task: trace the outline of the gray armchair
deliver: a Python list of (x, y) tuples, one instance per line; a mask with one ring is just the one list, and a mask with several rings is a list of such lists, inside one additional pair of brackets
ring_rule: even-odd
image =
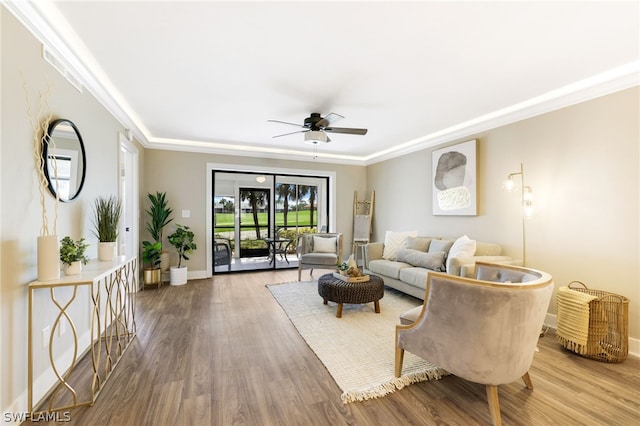
[(454, 375), (469, 381), (486, 385), (486, 390), (490, 414), (494, 425), (501, 425), (497, 385), (512, 383), (521, 377), (528, 389), (534, 389), (528, 371), (531, 365), (554, 286), (550, 274), (527, 268), (478, 262), (476, 266), (476, 278), (466, 278), (433, 272), (428, 275), (424, 304), (401, 315), (400, 320), (401, 324), (396, 326), (396, 347), (395, 376), (400, 377), (402, 369), (404, 350), (408, 351), (435, 364)]
[(335, 269), (338, 263), (342, 261), (342, 253), (343, 237), (341, 233), (312, 233), (308, 234), (303, 234), (299, 237), (298, 248), (299, 261), (298, 262), (298, 281), (301, 281), (301, 273), (303, 269), (311, 269), (310, 274), (312, 274), (314, 268)]
[(232, 252), (229, 240), (225, 238), (214, 238), (214, 270), (216, 266), (227, 265), (229, 271), (231, 270), (231, 266)]

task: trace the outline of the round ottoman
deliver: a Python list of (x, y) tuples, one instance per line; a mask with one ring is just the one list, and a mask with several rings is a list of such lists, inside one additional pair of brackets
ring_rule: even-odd
[(379, 314), (380, 310), (379, 300), (383, 298), (384, 294), (384, 282), (381, 277), (374, 275), (370, 275), (369, 280), (360, 282), (348, 282), (334, 276), (332, 272), (319, 277), (318, 282), (318, 293), (323, 299), (323, 303), (326, 304), (330, 301), (338, 303), (336, 317), (341, 318), (344, 303), (355, 304), (360, 304), (374, 302), (375, 312)]

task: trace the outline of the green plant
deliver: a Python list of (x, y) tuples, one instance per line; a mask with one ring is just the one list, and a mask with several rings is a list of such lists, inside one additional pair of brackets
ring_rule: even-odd
[(153, 268), (158, 268), (161, 262), (160, 258), (162, 246), (160, 242), (152, 243), (148, 241), (143, 241), (142, 246), (143, 244), (142, 257), (143, 263), (149, 265)]
[(65, 236), (61, 241), (60, 248), (60, 260), (66, 265), (70, 265), (74, 262), (79, 261), (86, 265), (89, 259), (85, 256), (85, 252), (89, 244), (84, 242), (84, 238), (80, 238), (79, 240), (75, 241), (69, 236)]
[(95, 200), (94, 207), (94, 214), (93, 221), (94, 229), (93, 234), (97, 237), (100, 242), (114, 242), (117, 240), (119, 227), (119, 223), (121, 212), (121, 202), (115, 196), (111, 196), (108, 198), (99, 197)]
[(156, 192), (156, 194), (149, 193), (148, 197), (151, 203), (151, 208), (145, 212), (150, 216), (151, 221), (147, 223), (147, 229), (155, 241), (162, 244), (163, 228), (173, 220), (170, 216), (172, 213), (172, 209), (168, 207), (168, 203), (166, 199), (166, 192)]
[(194, 242), (194, 234), (188, 226), (184, 226), (178, 224), (175, 232), (168, 236), (169, 241), (177, 250), (179, 257), (178, 267), (181, 267), (181, 263), (182, 259), (189, 260), (188, 253), (190, 253), (197, 248)]

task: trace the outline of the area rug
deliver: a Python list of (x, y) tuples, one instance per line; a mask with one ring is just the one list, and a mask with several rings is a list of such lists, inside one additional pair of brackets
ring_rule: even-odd
[(420, 304), (420, 301), (389, 288), (385, 288), (384, 298), (380, 300), (380, 314), (374, 313), (374, 304), (344, 304), (342, 318), (336, 318), (337, 304), (330, 302), (325, 306), (317, 290), (317, 281), (298, 282), (268, 285), (267, 287), (283, 309), (299, 333), (325, 366), (342, 391), (342, 403), (347, 403), (385, 396), (413, 383), (438, 379), (447, 374), (444, 370), (410, 353), (405, 352), (402, 375), (399, 379), (394, 376), (395, 354), (395, 326), (401, 313)]

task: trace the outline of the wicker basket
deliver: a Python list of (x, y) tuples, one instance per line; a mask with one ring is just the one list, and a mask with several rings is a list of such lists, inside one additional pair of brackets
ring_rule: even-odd
[[(589, 324), (587, 346), (579, 351), (569, 342), (565, 339), (559, 339), (564, 347), (585, 357), (605, 362), (618, 363), (626, 360), (628, 353), (628, 312), (629, 298), (608, 292), (599, 290), (588, 289), (586, 285), (579, 281), (573, 281), (568, 285), (568, 289), (597, 297), (589, 302)], [(559, 304), (559, 318), (561, 308)]]

